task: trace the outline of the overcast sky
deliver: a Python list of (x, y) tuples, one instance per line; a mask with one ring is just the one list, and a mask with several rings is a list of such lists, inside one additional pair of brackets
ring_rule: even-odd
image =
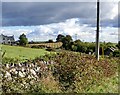
[[(17, 40), (20, 34), (25, 33), (27, 36), (29, 40), (33, 40), (40, 41), (51, 39), (55, 40), (57, 35), (59, 34), (70, 35), (74, 38), (76, 33), (77, 34), (78, 38), (82, 40), (90, 42), (95, 41), (96, 20), (96, 3), (94, 2), (45, 2), (3, 2), (2, 5), (2, 28), (0, 29), (0, 33), (2, 33), (6, 35), (15, 35), (15, 39)], [(102, 2), (100, 5), (100, 23), (102, 28), (100, 28), (100, 41), (103, 41), (118, 42), (118, 26), (120, 26), (118, 23), (119, 19), (118, 16), (120, 16), (118, 10), (118, 3), (116, 2)]]

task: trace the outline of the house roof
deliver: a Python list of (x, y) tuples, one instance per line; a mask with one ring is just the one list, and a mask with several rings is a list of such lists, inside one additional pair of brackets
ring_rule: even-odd
[(113, 47), (112, 47), (107, 48), (110, 49), (113, 53), (116, 49), (117, 51), (117, 49)]
[(12, 39), (14, 39), (14, 35), (10, 36), (8, 36), (1, 34), (1, 36)]

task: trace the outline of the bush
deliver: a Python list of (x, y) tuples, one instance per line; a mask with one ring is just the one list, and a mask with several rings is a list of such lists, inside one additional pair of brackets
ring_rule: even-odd
[(9, 63), (7, 64), (12, 63), (17, 63), (21, 61), (19, 58), (13, 58), (3, 57), (2, 59), (2, 63), (5, 64), (6, 64)]
[(116, 50), (113, 52), (113, 56), (116, 57), (120, 57), (120, 50)]
[(72, 44), (72, 49), (73, 51), (77, 51), (77, 46), (73, 45)]
[(114, 67), (110, 62), (106, 60), (102, 60), (98, 62), (97, 63), (96, 59), (91, 56), (83, 55), (82, 57), (80, 54), (76, 53), (71, 53), (65, 52), (63, 53), (58, 53), (57, 57), (56, 55), (55, 57), (55, 61), (56, 63), (52, 69), (53, 75), (56, 79), (57, 80), (59, 80), (60, 86), (61, 86), (63, 91), (70, 92), (75, 92), (79, 93), (84, 92), (82, 93), (87, 92), (88, 88), (89, 88), (94, 85), (100, 82), (103, 78), (108, 77), (109, 77), (115, 74), (115, 72), (116, 72)]
[(50, 48), (45, 49), (48, 51), (55, 51), (55, 49), (50, 47)]
[(45, 48), (45, 45), (34, 45), (30, 47), (32, 48), (36, 48), (41, 49)]

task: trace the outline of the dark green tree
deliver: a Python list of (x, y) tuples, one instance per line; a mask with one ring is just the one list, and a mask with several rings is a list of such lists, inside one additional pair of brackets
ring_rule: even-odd
[(69, 35), (65, 35), (67, 36), (62, 39), (63, 47), (64, 48), (67, 50), (70, 50), (71, 48), (71, 43), (73, 40), (71, 36)]
[(77, 46), (76, 45), (72, 45), (71, 49), (72, 47), (72, 51), (77, 51)]
[(51, 38), (50, 40), (49, 38), (48, 43), (53, 43), (54, 42)]
[(81, 40), (77, 40), (73, 42), (75, 42), (75, 44), (83, 42)]
[(22, 46), (26, 46), (26, 45), (28, 42), (28, 40), (25, 34), (23, 33), (24, 34), (20, 35), (19, 40), (19, 44)]
[(62, 40), (65, 36), (61, 34), (59, 34), (56, 39), (56, 42), (62, 42)]

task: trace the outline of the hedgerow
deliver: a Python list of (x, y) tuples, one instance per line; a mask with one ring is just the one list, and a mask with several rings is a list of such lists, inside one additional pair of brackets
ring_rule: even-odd
[[(35, 59), (35, 60), (29, 62), (29, 64), (33, 64), (33, 62), (36, 62), (41, 68), (42, 66), (41, 76), (37, 80), (33, 78), (34, 79), (22, 78), (14, 78), (14, 76), (12, 80), (10, 80), (3, 78), (2, 83), (2, 89), (4, 93), (12, 93), (10, 92), (17, 93), (24, 93), (22, 92), (29, 93), (81, 93), (100, 92), (105, 93), (110, 92), (114, 93), (114, 92), (118, 93), (117, 87), (118, 81), (118, 75), (116, 75), (118, 72), (118, 65), (120, 62), (118, 58), (110, 58), (100, 59), (99, 63), (95, 58), (96, 57), (84, 54), (72, 52), (58, 52), (60, 53), (48, 54), (46, 55)], [(109, 83), (114, 80), (114, 82), (112, 82), (112, 86), (114, 86), (117, 88), (112, 88), (112, 90), (107, 90), (110, 89), (107, 83), (105, 84), (103, 83), (107, 82)], [(41, 63), (40, 59), (45, 61), (45, 63)], [(47, 66), (47, 67), (46, 71), (44, 71), (45, 66)], [(113, 79), (108, 82), (109, 79)], [(108, 86), (107, 88), (105, 87)]]

